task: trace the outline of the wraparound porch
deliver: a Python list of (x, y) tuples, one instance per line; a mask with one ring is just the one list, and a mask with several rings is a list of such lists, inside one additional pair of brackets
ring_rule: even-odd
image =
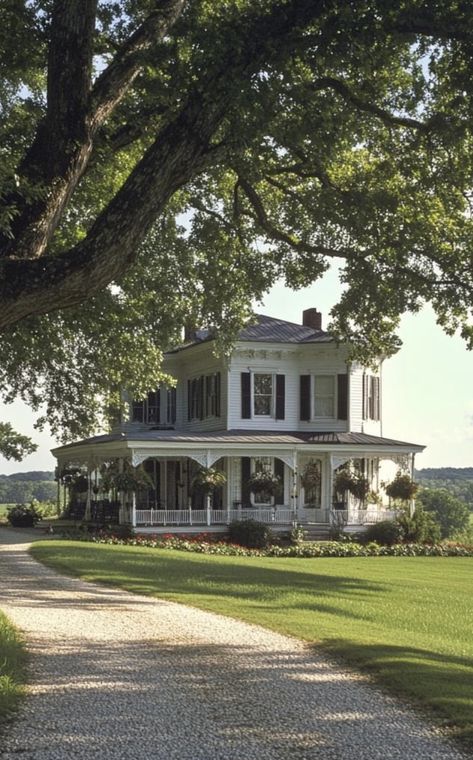
[[(164, 530), (173, 528), (199, 531), (205, 529), (223, 530), (233, 519), (252, 518), (286, 531), (292, 524), (341, 525), (352, 529), (393, 516), (388, 503), (371, 503), (369, 498), (362, 502), (348, 493), (336, 493), (334, 482), (338, 469), (349, 463), (369, 478), (370, 489), (377, 490), (380, 482), (380, 462), (386, 461), (412, 472), (415, 452), (423, 447), (358, 434), (257, 434), (241, 431), (186, 435), (170, 431), (149, 431), (138, 441), (130, 434), (103, 436), (56, 450), (60, 466), (74, 463), (86, 471), (86, 493), (82, 493), (85, 520), (92, 518), (103, 495), (98, 495), (100, 480), (97, 476), (103, 463), (113, 460), (122, 471), (126, 464), (144, 468), (152, 480), (152, 486), (130, 493), (117, 489), (102, 502), (115, 503), (118, 521), (141, 530)], [(245, 485), (245, 479), (262, 462), (280, 475), (281, 486), (277, 494), (270, 497), (250, 492)], [(211, 495), (196, 497), (191, 490), (192, 477), (199, 468), (215, 467), (225, 474), (226, 483)], [(309, 486), (303, 476), (309, 464), (320, 476)]]

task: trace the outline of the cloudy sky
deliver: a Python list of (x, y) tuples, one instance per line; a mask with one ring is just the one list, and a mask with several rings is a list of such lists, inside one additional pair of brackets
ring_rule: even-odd
[[(462, 467), (473, 466), (473, 352), (468, 352), (460, 339), (447, 337), (437, 325), (430, 309), (426, 307), (421, 314), (404, 316), (401, 327), (402, 348), (398, 354), (385, 362), (383, 370), (383, 434), (388, 437), (426, 445), (426, 451), (415, 460), (417, 468), (447, 466)], [(300, 323), (303, 309), (315, 307), (323, 312), (326, 326), (328, 311), (336, 300), (339, 287), (336, 272), (331, 272), (319, 283), (296, 293), (282, 286), (276, 286), (256, 309), (261, 313)], [(11, 422), (18, 431), (32, 436), (39, 445), (38, 451), (20, 463), (8, 462), (0, 457), (0, 474), (37, 469), (52, 470), (55, 462), (48, 449), (58, 444), (47, 432), (39, 433), (33, 429), (34, 417), (28, 408), (18, 402), (10, 406), (0, 405), (0, 420)]]

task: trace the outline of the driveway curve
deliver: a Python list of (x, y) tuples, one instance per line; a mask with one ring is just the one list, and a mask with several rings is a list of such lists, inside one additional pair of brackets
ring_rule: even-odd
[(102, 758), (112, 760), (155, 758), (162, 760), (389, 760), (463, 760), (467, 757), (410, 712), (402, 703), (383, 694), (365, 679), (314, 653), (304, 643), (254, 626), (180, 605), (60, 576), (32, 559), (28, 553), (29, 536), (0, 528), (0, 607), (26, 635), (31, 658), (29, 694), (2, 743), (0, 758), (50, 760)]

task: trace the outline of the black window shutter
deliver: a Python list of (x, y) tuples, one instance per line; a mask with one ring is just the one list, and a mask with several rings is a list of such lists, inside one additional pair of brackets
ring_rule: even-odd
[(284, 462), (277, 458), (275, 458), (274, 463), (274, 474), (280, 479), (280, 483), (275, 494), (275, 504), (280, 505), (284, 504)]
[(187, 391), (188, 389), (187, 398), (187, 418), (189, 422), (191, 419), (191, 413), (192, 395), (192, 391), (191, 380), (187, 380)]
[(201, 421), (204, 417), (204, 376), (200, 376), (198, 380), (198, 385), (197, 389), (198, 395), (198, 404), (199, 412), (198, 416)]
[(311, 384), (310, 381), (310, 375), (300, 375), (300, 420), (304, 420), (309, 421), (311, 414), (310, 391)]
[(221, 373), (219, 372), (215, 374), (216, 392), (216, 404), (215, 415), (220, 418), (221, 414)]
[(379, 383), (379, 377), (372, 377), (373, 388), (372, 392), (373, 398), (373, 420), (380, 420), (380, 406)]
[(363, 374), (363, 419), (369, 419), (369, 376)]
[(250, 490), (248, 484), (251, 472), (251, 459), (248, 457), (241, 457), (241, 498), (242, 506), (250, 506)]
[(251, 378), (249, 372), (241, 372), (241, 415), (242, 419), (251, 419)]
[(348, 374), (346, 373), (344, 374), (338, 374), (338, 378), (337, 407), (338, 407), (337, 418), (340, 420), (348, 420)]
[(275, 414), (277, 420), (285, 420), (285, 375), (279, 375), (279, 373), (276, 377), (276, 416)]
[(204, 379), (204, 416), (208, 417), (211, 412), (210, 397), (209, 399), (211, 388), (211, 376), (205, 376)]
[(374, 401), (374, 377), (370, 375), (369, 380), (369, 395), (368, 414), (368, 418), (372, 420), (376, 419), (375, 418)]

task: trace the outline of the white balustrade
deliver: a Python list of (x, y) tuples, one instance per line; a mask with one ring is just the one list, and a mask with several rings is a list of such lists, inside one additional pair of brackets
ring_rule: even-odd
[[(233, 520), (242, 519), (253, 519), (268, 524), (291, 524), (294, 518), (293, 510), (289, 507), (283, 506), (279, 507), (264, 507), (233, 509), (210, 509), (210, 525), (224, 525)], [(204, 526), (208, 524), (208, 514), (206, 509), (198, 510), (136, 509), (136, 525), (141, 526)]]

